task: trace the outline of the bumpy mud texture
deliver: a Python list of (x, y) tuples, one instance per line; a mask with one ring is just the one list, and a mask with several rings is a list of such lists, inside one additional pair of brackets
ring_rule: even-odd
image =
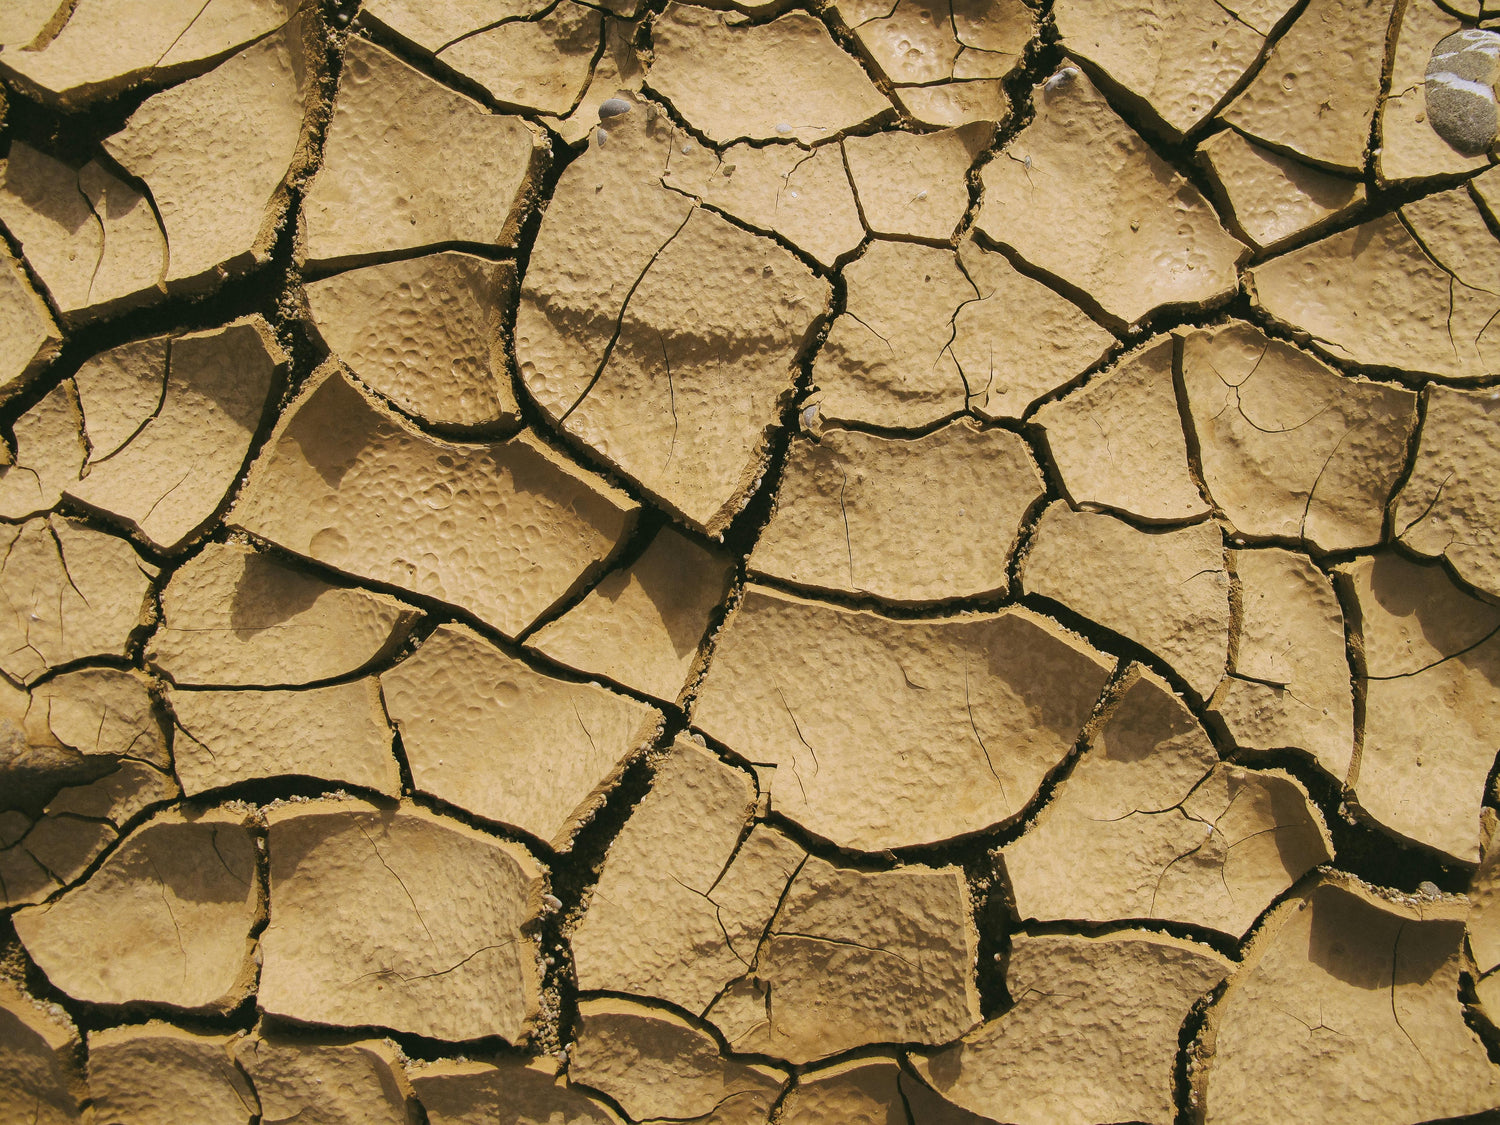
[(1469, 0), (0, 0), (0, 1125), (662, 1125), (1423, 1125), (1500, 1120), (1500, 180), (1495, 158), (1500, 4)]

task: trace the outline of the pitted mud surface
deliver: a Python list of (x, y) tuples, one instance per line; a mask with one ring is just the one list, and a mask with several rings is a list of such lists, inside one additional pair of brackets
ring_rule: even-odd
[(1383, 1125), (1500, 1120), (1500, 171), (1495, 171), (1500, 10), (1488, 0), (816, 0), (441, 0), (9, 0), (0, 24), (0, 1122), (112, 1125), (479, 1125), (485, 1123)]

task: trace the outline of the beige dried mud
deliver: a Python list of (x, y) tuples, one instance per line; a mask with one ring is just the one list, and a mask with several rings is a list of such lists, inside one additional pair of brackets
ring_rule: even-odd
[(701, 648), (713, 613), (729, 593), (735, 565), (727, 554), (705, 546), (669, 525), (659, 529), (638, 558), (605, 576), (583, 600), (560, 617), (542, 626), (528, 640), (526, 646), (561, 664), (581, 672), (606, 678), (640, 693), (669, 702), (678, 701), (703, 664)]
[(8, 1119), (40, 1125), (74, 1125), (85, 1120), (83, 1104), (90, 1094), (77, 1063), (80, 1040), (74, 1025), (59, 1006), (41, 1004), (9, 980), (0, 980), (0, 1113)]
[(11, 144), (8, 157), (0, 167), (0, 218), (15, 238), (29, 267), (38, 276), (65, 322), (72, 325), (123, 311), (157, 297), (167, 269), (167, 242), (148, 198), (107, 171), (96, 158), (76, 169), (18, 140)]
[(0, 367), (0, 400), (9, 399), (25, 387), (48, 366), (60, 349), (62, 337), (47, 304), (34, 290), (25, 272), (6, 246), (0, 246), (0, 344), (4, 345)]
[(1075, 511), (1060, 500), (1044, 510), (1021, 563), (1021, 583), (1028, 593), (1041, 595), (1149, 649), (1173, 669), (1199, 697), (1208, 698), (1226, 671), (1231, 621), (1228, 574), (1220, 528), (1212, 521), (1177, 529), (1146, 532), (1108, 514)]
[(335, 798), (286, 804), (268, 813), (271, 921), (259, 940), (263, 959), (257, 1005), (265, 1014), (306, 1023), (356, 1027), (375, 1026), (433, 1038), (464, 1040), (498, 1036), (514, 1044), (525, 1037), (538, 1013), (540, 972), (534, 930), (546, 871), (521, 846), (494, 838), (454, 820), (406, 803), (391, 809)]
[(224, 276), (242, 273), (267, 262), (288, 203), (288, 185), (306, 154), (304, 132), (317, 82), (311, 59), (315, 51), (304, 38), (310, 17), (298, 15), (277, 31), (221, 63), (211, 72), (151, 96), (133, 113), (122, 130), (104, 141), (104, 149), (130, 174), (146, 184), (166, 238), (165, 285), (190, 292), (209, 286)]
[[(768, 438), (796, 378), (795, 361), (828, 300), (830, 285), (771, 239), (745, 231), (662, 184), (662, 171), (678, 134), (646, 104), (638, 106), (564, 173), (532, 254), (517, 315), (515, 345), (522, 380), (550, 422), (592, 450), (695, 529), (714, 535), (724, 529), (758, 487), (769, 456)], [(581, 264), (576, 247), (591, 248)]]
[[(889, 438), (852, 431), (826, 429), (818, 439), (793, 438), (771, 518), (748, 558), (750, 572), (811, 588), (872, 596), (891, 603), (916, 603), (1006, 594), (1008, 568), (1025, 516), (1044, 494), (1044, 483), (1025, 441), (1009, 430), (983, 429), (964, 418), (917, 439)], [(889, 550), (893, 540), (904, 545), (898, 552)]]
[(1195, 1071), (1205, 1122), (1224, 1125), (1290, 1116), (1335, 1124), (1406, 1122), (1461, 1116), (1500, 1107), (1500, 1070), (1491, 1063), (1479, 1038), (1466, 1026), (1457, 995), (1463, 925), (1461, 908), (1430, 903), (1412, 906), (1390, 900), (1349, 879), (1330, 877), (1279, 907), (1250, 949), (1244, 966), (1209, 1013), (1204, 1050), (1212, 1052), (1212, 1063)]
[(1355, 748), (1354, 700), (1346, 644), (1346, 621), (1331, 578), (1301, 554), (1276, 548), (1230, 551), (1230, 563), (1239, 588), (1240, 614), (1236, 643), (1226, 676), (1208, 703), (1208, 712), (1222, 722), (1236, 745), (1248, 752), (1294, 748), (1308, 755), (1335, 780), (1343, 781), (1348, 775)]
[(312, 324), (330, 351), (362, 382), (406, 413), (433, 425), (472, 428), (518, 423), (520, 418), (500, 329), (502, 309), (515, 293), (515, 265), (456, 251), (445, 252), (357, 269), (307, 284), (306, 290)]
[(941, 841), (1004, 822), (1024, 810), (1048, 772), (1069, 753), (1111, 670), (1111, 661), (1053, 622), (1022, 608), (913, 622), (839, 608), (752, 585), (718, 637), (715, 657), (700, 687), (693, 723), (749, 761), (777, 766), (771, 789), (772, 807), (803, 827), (841, 846), (871, 851)]
[(443, 625), (422, 643), (415, 654), (381, 676), (387, 711), (400, 733), (415, 788), (483, 818), (515, 826), (564, 851), (582, 822), (588, 820), (627, 764), (658, 736), (664, 717), (653, 708), (595, 685), (574, 683), (540, 673), (461, 626)]
[(872, 234), (884, 237), (924, 239), (947, 243), (965, 217), (970, 204), (967, 173), (981, 153), (991, 145), (995, 130), (991, 122), (979, 121), (957, 128), (924, 134), (889, 132), (845, 139), (843, 146), (850, 176), (864, 222)]
[(13, 423), (14, 452), (11, 464), (0, 467), (0, 519), (21, 520), (45, 514), (58, 504), (66, 488), (78, 481), (88, 454), (82, 428), (83, 421), (73, 381), (63, 380), (38, 403)]
[(529, 203), (531, 184), (541, 173), (550, 151), (544, 133), (520, 117), (492, 114), (478, 103), (443, 86), (367, 40), (350, 37), (320, 167), (308, 191), (303, 210), (302, 258), (310, 265), (349, 264), (369, 256), (456, 242), (513, 247)]
[(500, 443), (456, 444), (434, 438), (370, 403), (334, 366), (326, 365), (284, 415), (252, 469), (230, 518), (240, 527), (293, 552), (362, 579), (376, 581), (451, 604), (513, 638), (598, 571), (628, 535), (638, 507), (628, 496), (559, 455), (527, 430)]
[(165, 811), (129, 835), (86, 882), (48, 904), (23, 908), (13, 916), (17, 935), (29, 955), (59, 990), (76, 1000), (99, 1004), (144, 1003), (224, 1013), (238, 1005), (254, 989), (255, 969), (251, 931), (266, 909), (256, 868), (255, 845), (242, 817), (224, 809), (199, 814)]
[(1249, 249), (1224, 230), (1208, 201), (1120, 118), (1086, 77), (1080, 73), (1052, 89), (1037, 87), (1033, 94), (1037, 115), (981, 173), (984, 195), (975, 226), (984, 236), (1013, 251), (1026, 262), (1094, 300), (1106, 315), (1122, 323), (1134, 323), (1161, 306), (1203, 307), (1231, 295), (1238, 286), (1237, 269)]
[(1382, 70), (1387, 32), (1397, 5), (1395, 0), (1311, 0), (1285, 34), (1276, 42), (1254, 80), (1225, 110), (1222, 118), (1237, 129), (1270, 146), (1292, 152), (1318, 165), (1358, 173), (1363, 171), (1372, 122), (1382, 91)]
[(1417, 396), (1403, 388), (1342, 375), (1289, 343), (1270, 338), (1251, 324), (1232, 321), (1219, 328), (1183, 333), (1182, 378), (1206, 487), (1230, 528), (1245, 536), (1303, 542), (1320, 552), (1372, 547), (1381, 541), (1385, 507), (1405, 465), (1409, 440), (1417, 423)]
[(0, 615), (0, 671), (26, 684), (56, 665), (95, 656), (123, 656), (132, 633), (144, 621), (151, 582), (157, 572), (126, 541), (64, 517), (54, 516), (0, 526), (0, 599), (8, 611)]
[(1500, 404), (1492, 390), (1469, 392), (1431, 385), (1426, 390), (1421, 434), (1411, 474), (1395, 500), (1393, 522), (1396, 539), (1419, 555), (1444, 558), (1462, 580), (1492, 596), (1500, 597), (1500, 494), (1496, 466), (1496, 412)]
[[(1305, 246), (1246, 271), (1246, 284), (1257, 307), (1309, 338), (1313, 348), (1338, 360), (1455, 380), (1480, 379), (1500, 365), (1500, 338), (1495, 335), (1500, 299), (1495, 278), (1500, 268), (1500, 248), (1465, 189), (1454, 189)], [(1432, 256), (1457, 243), (1458, 255)]]
[[(212, 519), (240, 475), (274, 385), (281, 380), (289, 359), (262, 318), (251, 315), (214, 330), (130, 343), (89, 361), (77, 376), (85, 430), (93, 450), (78, 481), (69, 485), (65, 495), (87, 507), (120, 519), (152, 546), (167, 553), (179, 549)], [(103, 415), (110, 430), (135, 423), (128, 437), (100, 452), (94, 442), (90, 416)], [(160, 388), (149, 409), (136, 416), (125, 411), (142, 403), (134, 392), (143, 381)], [(115, 372), (129, 372), (128, 397), (116, 395)]]
[(605, 1104), (594, 1099), (555, 1073), (555, 1066), (544, 1060), (505, 1059), (495, 1064), (470, 1061), (443, 1061), (419, 1067), (408, 1066), (407, 1076), (431, 1125), (492, 1125), (497, 1121), (515, 1120), (516, 1125), (560, 1121), (570, 1125), (623, 1125), (622, 1119)]
[(372, 677), (332, 686), (299, 690), (167, 690), (166, 698), (174, 719), (174, 767), (187, 795), (192, 796), (241, 783), (265, 779), (306, 778), (369, 789), (394, 798), (400, 794), (400, 773), (392, 748), (392, 734), (381, 700), (379, 682)]
[(258, 1032), (237, 1042), (234, 1059), (252, 1081), (261, 1106), (261, 1125), (409, 1125), (416, 1119), (409, 1101), (410, 1093), (399, 1050), (387, 1040), (318, 1044)]
[(816, 142), (891, 112), (891, 106), (854, 59), (841, 50), (820, 20), (797, 11), (762, 25), (750, 25), (735, 15), (673, 2), (653, 24), (654, 61), (650, 70), (650, 86), (694, 127), (719, 146), (746, 139)]
[(245, 1075), (236, 1067), (234, 1048), (237, 1037), (199, 1033), (154, 1020), (143, 1025), (111, 1028), (89, 1034), (88, 1077), (97, 1119), (132, 1125), (173, 1125), (190, 1120), (212, 1125), (248, 1125), (259, 1116), (260, 1102)]
[(965, 1109), (1019, 1125), (1092, 1125), (1100, 1121), (1135, 1121), (1164, 1125), (1175, 1120), (1174, 1071), (1180, 1026), (1194, 1004), (1230, 974), (1233, 963), (1199, 943), (1139, 930), (1122, 930), (1097, 937), (1017, 934), (1012, 940), (1006, 972), (1007, 989), (1018, 1000), (1014, 1008), (970, 1033), (960, 1043), (914, 1061), (919, 1073), (946, 1099)]
[(714, 1038), (677, 1015), (613, 997), (579, 1002), (579, 1032), (570, 1056), (570, 1078), (607, 1094), (634, 1120), (701, 1119), (725, 1125), (744, 1125), (765, 1121), (788, 1075), (769, 1066), (721, 1058)]
[(1284, 772), (1251, 770), (1221, 763), (1207, 734), (1164, 680), (1137, 666), (1122, 696), (1053, 798), (1024, 835), (1002, 853), (1018, 913), (1025, 920), (1106, 922), (1118, 919), (1166, 918), (1241, 938), (1267, 906), (1308, 870), (1334, 858), (1329, 835), (1301, 785)]
[(718, 152), (685, 138), (668, 155), (660, 182), (759, 229), (777, 233), (828, 268), (859, 245), (866, 233), (845, 163), (845, 147), (831, 143), (809, 150), (797, 145), (770, 145), (758, 147), (743, 142)]
[(845, 311), (834, 320), (813, 365), (813, 382), (822, 389), (819, 408), (829, 419), (889, 428), (919, 429), (964, 411), (970, 388), (950, 346), (954, 340), (953, 320), (959, 308), (979, 296), (951, 249), (894, 241), (874, 241), (860, 258), (842, 270), (847, 288)]
[(1191, 132), (1206, 120), (1259, 60), (1269, 33), (1297, 5), (1291, 0), (1262, 0), (1250, 11), (1246, 5), (1225, 6), (1210, 0), (1189, 0), (1162, 7), (1146, 3), (1105, 5), (1083, 0), (1060, 0), (1053, 9), (1063, 49), (1097, 67), (1102, 73), (1147, 106), (1151, 114), (1177, 135)]
[(1478, 863), (1481, 805), (1495, 757), (1492, 733), (1500, 711), (1500, 610), (1457, 587), (1440, 564), (1419, 564), (1389, 550), (1338, 567), (1360, 613), (1365, 711), (1362, 750), (1348, 781), (1354, 805), (1384, 830), (1464, 864)]
[(334, 679), (360, 670), (402, 643), (421, 615), (394, 599), (368, 590), (337, 585), (294, 566), (275, 555), (235, 542), (209, 545), (174, 572), (161, 594), (161, 622), (145, 648), (148, 663), (177, 684), (199, 687), (261, 687), (300, 686)]
[(1206, 517), (1210, 510), (1189, 471), (1187, 449), (1173, 381), (1174, 342), (1169, 336), (1125, 357), (1115, 368), (1036, 412), (1032, 420), (1046, 435), (1047, 447), (1060, 474), (1068, 498), (1075, 507), (1113, 509), (1149, 522), (1178, 522)]
[(1283, 153), (1257, 145), (1232, 129), (1225, 129), (1204, 140), (1199, 149), (1199, 160), (1214, 181), (1235, 230), (1258, 250), (1274, 249), (1343, 219), (1364, 203), (1367, 194), (1364, 184), (1294, 160)]

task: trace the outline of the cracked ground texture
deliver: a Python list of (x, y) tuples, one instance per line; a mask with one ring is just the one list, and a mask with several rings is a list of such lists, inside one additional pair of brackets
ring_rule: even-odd
[(1500, 180), (1495, 168), (1500, 3), (1472, 0), (7, 0), (0, 1), (0, 1125), (506, 1125), (709, 1122), (725, 1125), (1411, 1125), (1500, 1120)]

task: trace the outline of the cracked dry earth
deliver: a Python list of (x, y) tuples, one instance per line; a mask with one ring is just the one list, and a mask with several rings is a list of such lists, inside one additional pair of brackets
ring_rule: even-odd
[(1500, 6), (1480, 0), (726, 0), (722, 9), (669, 0), (7, 0), (0, 12), (0, 427), (0, 1123), (446, 1125), (619, 1122), (1222, 1125), (1500, 1121), (1500, 239), (1500, 172), (1493, 168)]

